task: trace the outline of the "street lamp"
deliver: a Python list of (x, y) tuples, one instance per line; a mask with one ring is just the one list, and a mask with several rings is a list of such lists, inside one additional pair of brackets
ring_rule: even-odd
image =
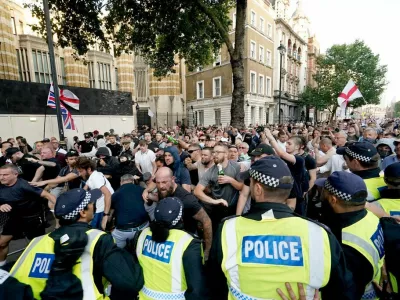
[(283, 60), (283, 56), (284, 56), (286, 52), (286, 48), (281, 44), (280, 45), (277, 49), (280, 53), (280, 61), (279, 84), (279, 103), (278, 107), (279, 111), (278, 115), (279, 117), (279, 124), (281, 124), (281, 105), (282, 87), (282, 73), (283, 65), (282, 67)]

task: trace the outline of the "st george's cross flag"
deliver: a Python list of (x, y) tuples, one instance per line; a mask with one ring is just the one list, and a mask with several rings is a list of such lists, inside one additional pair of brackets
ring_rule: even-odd
[(350, 102), (354, 100), (354, 99), (361, 98), (363, 97), (360, 91), (351, 78), (349, 81), (342, 92), (339, 96), (338, 99), (338, 103), (341, 109), (341, 116), (345, 118), (345, 112), (347, 105), (348, 107), (348, 102)]
[[(66, 105), (67, 105), (76, 110), (79, 110), (80, 99), (72, 92), (70, 90), (64, 89), (60, 89), (59, 87), (59, 96), (61, 101)], [(51, 84), (50, 91), (54, 93), (54, 89), (53, 84)]]
[[(65, 129), (77, 130), (73, 119), (71, 114), (63, 104), (60, 100), (60, 107), (63, 120), (63, 124)], [(47, 106), (52, 107), (50, 108), (56, 109), (56, 107), (54, 91), (51, 86), (48, 97), (47, 102)]]

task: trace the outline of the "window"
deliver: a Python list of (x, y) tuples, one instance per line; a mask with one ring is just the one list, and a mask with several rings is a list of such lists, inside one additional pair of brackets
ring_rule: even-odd
[(94, 65), (93, 61), (88, 63), (89, 79), (89, 86), (90, 88), (94, 88), (96, 87), (95, 84), (94, 66)]
[(64, 58), (62, 57), (60, 57), (60, 62), (61, 72), (60, 76), (61, 74), (61, 80), (62, 78), (61, 82), (63, 82), (60, 84), (65, 85), (66, 85), (66, 81), (65, 66)]
[(111, 89), (111, 68), (110, 64), (100, 63), (98, 61), (97, 65), (98, 69), (98, 73), (99, 85), (100, 89), (112, 90)]
[(259, 46), (259, 61), (262, 63), (264, 63), (264, 48), (263, 46)]
[(118, 92), (119, 88), (118, 73), (118, 69), (116, 68), (115, 68), (115, 90), (117, 90)]
[(251, 11), (251, 25), (255, 27), (256, 25), (256, 15), (254, 11)]
[(252, 93), (256, 93), (256, 73), (252, 71), (250, 71), (250, 92)]
[(197, 99), (203, 99), (204, 97), (204, 81), (200, 81), (198, 82), (197, 83), (197, 87), (196, 91), (197, 95)]
[(35, 82), (40, 83), (50, 83), (51, 79), (51, 74), (49, 62), (49, 56), (47, 52), (43, 52), (35, 50), (33, 50), (32, 53), (34, 67), (35, 77)]
[(200, 66), (196, 68), (196, 72), (201, 72), (203, 70), (203, 66)]
[(199, 121), (200, 125), (204, 125), (204, 111), (198, 111)]
[(268, 50), (266, 52), (266, 64), (269, 66), (271, 66), (271, 52), (272, 51)]
[(251, 41), (250, 50), (250, 57), (254, 59), (256, 59), (256, 43), (253, 41)]
[(15, 19), (14, 17), (11, 17), (11, 22), (12, 32), (15, 36), (17, 34), (17, 30), (16, 26)]
[(219, 125), (223, 124), (221, 122), (221, 109), (215, 109), (215, 125)]
[(215, 77), (217, 78), (213, 78), (213, 97), (220, 97), (221, 95), (221, 77)]
[(267, 77), (266, 80), (266, 96), (271, 96), (271, 78)]
[(264, 94), (264, 77), (263, 75), (259, 75), (258, 88), (258, 94)]
[(24, 29), (23, 22), (19, 21), (19, 26), (20, 34), (24, 34)]
[(235, 29), (236, 27), (236, 13), (233, 13), (232, 24), (232, 29)]
[(28, 53), (26, 48), (19, 48), (21, 49), (16, 49), (17, 55), (18, 65), (20, 73), (20, 79), (23, 81), (31, 82), (30, 74), (30, 70), (28, 60)]
[(255, 119), (255, 108), (253, 105), (251, 108), (251, 122), (254, 126), (255, 122), (256, 124)]
[(272, 26), (273, 25), (269, 24), (267, 26), (267, 36), (272, 38)]
[(260, 18), (260, 28), (261, 32), (263, 32), (264, 34), (265, 30), (265, 21), (261, 16)]
[(221, 50), (220, 50), (217, 55), (214, 56), (214, 66), (220, 66), (221, 64)]

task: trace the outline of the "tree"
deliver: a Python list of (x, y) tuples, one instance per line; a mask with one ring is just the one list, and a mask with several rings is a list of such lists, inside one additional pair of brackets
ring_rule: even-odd
[(356, 99), (350, 103), (352, 107), (358, 107), (367, 104), (379, 104), (381, 95), (387, 83), (385, 77), (387, 70), (387, 65), (379, 65), (379, 55), (375, 55), (369, 47), (362, 41), (358, 40), (351, 44), (334, 45), (326, 51), (326, 54), (318, 57), (316, 61), (317, 67), (317, 73), (313, 76), (318, 86), (315, 88), (307, 87), (300, 96), (301, 102), (304, 105), (315, 106), (318, 110), (327, 109), (331, 112), (332, 119), (338, 106), (337, 99), (339, 95), (346, 85), (350, 78), (355, 82), (362, 94), (363, 98)]
[(398, 102), (396, 102), (394, 108), (394, 117), (396, 118), (400, 118), (400, 101)]
[[(215, 54), (220, 50), (221, 45), (225, 44), (230, 55), (234, 86), (231, 109), (231, 125), (236, 126), (244, 126), (244, 96), (245, 92), (243, 59), (244, 55), (244, 40), (247, 0), (139, 0), (121, 0), (115, 1), (93, 0), (49, 0), (53, 32), (58, 38), (58, 45), (62, 47), (72, 47), (78, 55), (83, 55), (88, 51), (90, 46), (97, 44), (104, 49), (109, 49), (113, 45), (117, 55), (123, 52), (131, 52), (140, 53), (154, 70), (156, 76), (164, 76), (173, 71), (176, 56), (184, 58), (190, 70), (202, 65), (211, 63)], [(45, 24), (41, 1), (26, 5), (39, 20), (39, 24), (32, 28), (45, 36)], [(228, 13), (236, 5), (235, 49), (229, 37), (229, 30), (231, 23)]]

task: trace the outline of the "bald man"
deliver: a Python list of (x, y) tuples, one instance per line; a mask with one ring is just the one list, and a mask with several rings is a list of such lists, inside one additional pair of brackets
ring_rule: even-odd
[(322, 138), (320, 142), (319, 143), (319, 150), (323, 152), (326, 155), (320, 155), (320, 154), (318, 150), (318, 144), (314, 145), (315, 158), (317, 165), (317, 167), (320, 167), (326, 164), (331, 157), (335, 154), (336, 154), (336, 150), (333, 146), (332, 140), (329, 138)]
[(206, 259), (208, 259), (209, 252), (211, 248), (212, 238), (212, 227), (210, 218), (200, 204), (197, 198), (192, 194), (185, 190), (182, 186), (175, 183), (175, 179), (170, 168), (166, 167), (162, 167), (157, 172), (155, 178), (158, 191), (159, 200), (169, 197), (177, 197), (183, 202), (184, 208), (183, 218), (185, 231), (193, 234), (197, 234), (197, 221), (202, 224), (205, 246), (204, 254)]

